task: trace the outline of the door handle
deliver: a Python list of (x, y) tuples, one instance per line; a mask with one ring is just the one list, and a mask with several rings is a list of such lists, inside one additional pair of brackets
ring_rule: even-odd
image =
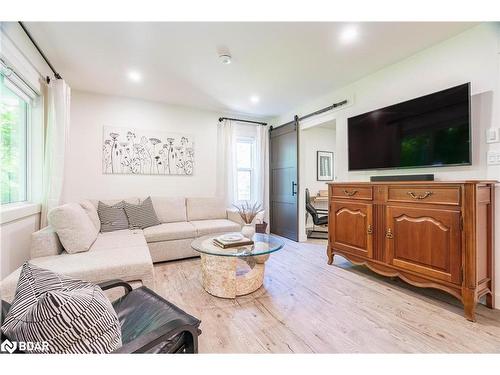
[(367, 234), (371, 235), (372, 233), (373, 235), (373, 228), (371, 224), (369, 226), (368, 224), (367, 230)]
[(391, 239), (393, 239), (394, 236), (392, 231), (391, 228), (388, 228), (386, 231), (386, 238)]
[(298, 184), (293, 181), (292, 182), (292, 196), (295, 196), (297, 193), (295, 189), (295, 188), (297, 185)]

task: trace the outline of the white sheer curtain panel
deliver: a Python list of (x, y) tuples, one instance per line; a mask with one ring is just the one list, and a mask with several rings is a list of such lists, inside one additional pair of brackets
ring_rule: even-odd
[(65, 157), (66, 150), (69, 137), (70, 113), (70, 87), (61, 79), (56, 79), (51, 81), (48, 87), (48, 103), (47, 107), (48, 111), (45, 137), (43, 178), (41, 224), (42, 228), (47, 226), (47, 213), (54, 207), (61, 204), (61, 197), (64, 179)]
[(257, 187), (256, 194), (256, 198), (257, 202), (261, 203), (264, 210), (264, 220), (269, 224), (269, 131), (268, 126), (259, 126), (256, 126), (257, 135), (256, 138), (256, 157), (257, 155), (256, 182)]
[(234, 174), (235, 168), (234, 163), (235, 147), (234, 126), (230, 120), (226, 120), (222, 123), (218, 124), (217, 133), (217, 169), (216, 196), (224, 198), (227, 208), (231, 207), (235, 200), (235, 181)]

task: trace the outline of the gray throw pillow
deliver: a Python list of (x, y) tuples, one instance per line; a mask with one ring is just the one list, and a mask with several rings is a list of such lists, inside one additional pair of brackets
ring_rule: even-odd
[(133, 228), (142, 229), (153, 226), (161, 224), (154, 209), (152, 202), (151, 197), (149, 197), (137, 205), (125, 202), (124, 205), (125, 211), (128, 218), (129, 224), (131, 229)]
[(10, 309), (1, 328), (2, 333), (11, 341), (36, 343), (22, 351), (33, 353), (86, 354), (95, 353), (110, 353), (122, 346), (120, 321), (110, 302), (98, 285), (72, 278), (43, 269), (26, 262), (22, 268), (14, 299)]
[(127, 216), (124, 209), (125, 202), (123, 201), (117, 203), (112, 206), (107, 205), (99, 200), (98, 204), (98, 208), (97, 212), (101, 223), (101, 232), (108, 232), (126, 229), (129, 229), (129, 224)]

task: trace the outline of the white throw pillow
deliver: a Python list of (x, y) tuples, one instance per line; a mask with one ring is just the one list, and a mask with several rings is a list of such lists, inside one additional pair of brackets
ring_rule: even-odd
[(56, 232), (65, 250), (70, 254), (75, 253), (88, 251), (96, 239), (99, 231), (92, 222), (92, 221), (83, 208), (78, 203), (69, 203), (52, 209), (48, 214), (48, 218), (49, 222)]
[(84, 210), (85, 210), (95, 227), (99, 230), (100, 230), (101, 224), (98, 214), (97, 210), (93, 204), (90, 200), (85, 200), (81, 202), (80, 203), (80, 204)]

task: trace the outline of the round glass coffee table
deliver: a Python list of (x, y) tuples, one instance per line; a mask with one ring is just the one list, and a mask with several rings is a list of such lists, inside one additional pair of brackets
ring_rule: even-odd
[(201, 256), (201, 262), (202, 280), (203, 288), (209, 293), (215, 296), (225, 298), (233, 298), (253, 292), (262, 286), (264, 277), (265, 263), (269, 257), (270, 253), (277, 251), (283, 248), (284, 242), (272, 235), (256, 233), (253, 237), (254, 244), (250, 245), (224, 249), (213, 244), (213, 240), (225, 233), (219, 233), (200, 237), (193, 241), (191, 245), (193, 249), (199, 252)]

